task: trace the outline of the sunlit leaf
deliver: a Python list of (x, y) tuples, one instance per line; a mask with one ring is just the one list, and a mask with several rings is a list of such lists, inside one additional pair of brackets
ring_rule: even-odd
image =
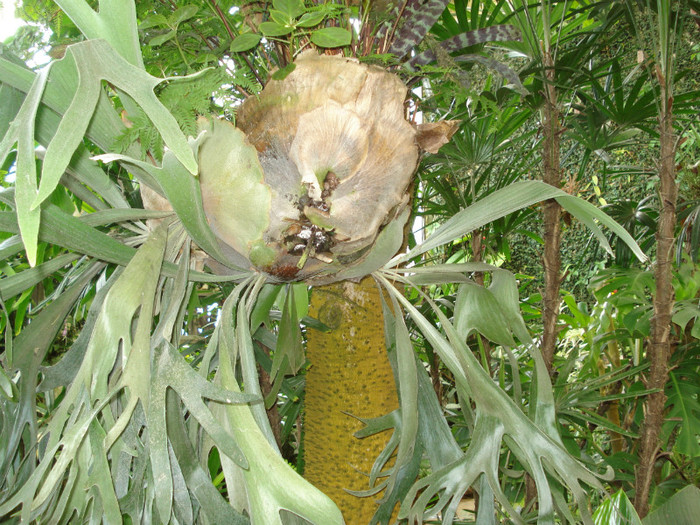
[(308, 28), (313, 27), (321, 23), (327, 15), (322, 11), (315, 11), (313, 12), (308, 12), (303, 15), (296, 24), (297, 27)]
[(632, 504), (623, 490), (620, 490), (613, 495), (607, 498), (596, 510), (593, 516), (595, 525), (641, 525), (642, 523), (635, 510)]
[(328, 27), (313, 31), (310, 36), (311, 41), (316, 45), (323, 48), (334, 48), (349, 45), (352, 39), (352, 35), (347, 29), (336, 27)]
[(689, 485), (675, 494), (656, 510), (645, 517), (642, 521), (643, 525), (690, 524), (695, 522), (700, 514), (700, 489), (693, 485)]
[(274, 22), (264, 22), (260, 24), (259, 28), (263, 35), (270, 37), (278, 37), (287, 35), (293, 31), (293, 27), (279, 24)]
[(262, 38), (261, 34), (253, 33), (243, 33), (235, 38), (232, 42), (230, 46), (230, 51), (235, 53), (236, 52), (242, 52), (247, 51), (257, 46), (260, 42)]
[(194, 5), (186, 5), (177, 8), (169, 17), (169, 22), (171, 26), (175, 27), (184, 21), (188, 20), (193, 17), (197, 14), (199, 8)]

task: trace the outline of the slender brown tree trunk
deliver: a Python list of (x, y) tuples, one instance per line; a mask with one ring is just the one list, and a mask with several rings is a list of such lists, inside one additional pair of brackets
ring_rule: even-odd
[[(553, 360), (558, 338), (557, 324), (560, 307), (561, 261), (560, 249), (561, 239), (561, 206), (552, 198), (543, 204), (544, 249), (543, 253), (544, 287), (542, 315), (543, 325), (543, 332), (541, 344), (541, 352), (550, 377), (553, 372)], [(543, 49), (543, 62), (545, 79), (544, 88), (544, 106), (542, 112), (542, 123), (543, 143), (542, 147), (543, 167), (543, 181), (557, 188), (561, 187), (560, 148), (561, 127), (555, 80), (554, 60), (549, 49)], [(526, 503), (533, 502), (536, 497), (536, 489), (534, 480), (526, 474)]]
[[(543, 300), (543, 332), (541, 349), (548, 371), (552, 375), (553, 358), (557, 343), (558, 336), (557, 323), (560, 307), (561, 263), (560, 249), (561, 239), (561, 206), (553, 199), (544, 203), (544, 246), (543, 261), (545, 290)], [(554, 71), (554, 62), (549, 50), (545, 50), (543, 57), (546, 75), (545, 94), (542, 123), (543, 127), (543, 160), (544, 168), (543, 181), (556, 187), (561, 187), (560, 151), (560, 140), (561, 130)]]
[(373, 279), (368, 276), (358, 284), (346, 281), (313, 289), (309, 312), (332, 330), (326, 333), (310, 329), (307, 334), (307, 357), (311, 365), (306, 377), (304, 429), (304, 476), (338, 505), (348, 525), (367, 525), (377, 509), (377, 501), (382, 494), (361, 498), (348, 494), (346, 490), (361, 491), (369, 489), (368, 476), (374, 461), (387, 443), (390, 436), (388, 432), (360, 439), (352, 435), (365, 426), (353, 417), (372, 418), (387, 414), (398, 407), (397, 393), (392, 370), (386, 353), (380, 291)]
[[(482, 262), (483, 258), (483, 250), (484, 248), (481, 229), (472, 232), (471, 242), (472, 256), (472, 260), (475, 262)], [(488, 373), (491, 374), (491, 359), (492, 349), (489, 340), (480, 334), (477, 335), (484, 350), (485, 360), (484, 366)], [(484, 286), (484, 272), (474, 272), (474, 280), (479, 286)]]
[(664, 387), (668, 379), (668, 368), (671, 346), (671, 322), (674, 293), (672, 285), (672, 267), (674, 234), (676, 219), (677, 186), (675, 178), (675, 138), (673, 128), (672, 93), (667, 92), (665, 79), (660, 79), (661, 88), (660, 131), (660, 154), (659, 179), (660, 217), (656, 236), (657, 244), (657, 258), (655, 270), (656, 291), (653, 302), (654, 314), (652, 321), (651, 340), (647, 347), (647, 358), (650, 362), (650, 369), (646, 384), (647, 388), (660, 390), (647, 396), (644, 406), (644, 419), (639, 440), (639, 462), (635, 474), (635, 507), (641, 518), (648, 513), (648, 501), (659, 445), (659, 434), (664, 418), (664, 408), (666, 400)]
[[(612, 423), (618, 426), (622, 426), (619, 408), (619, 400), (615, 399), (608, 402), (604, 414)], [(608, 349), (607, 353), (610, 364), (613, 369), (618, 369), (621, 365), (620, 347), (615, 341), (608, 343)], [(613, 454), (623, 451), (625, 441), (622, 435), (613, 431), (608, 431), (609, 435)], [(622, 381), (617, 381), (610, 385), (603, 390), (602, 394), (611, 396), (619, 394), (622, 390)]]

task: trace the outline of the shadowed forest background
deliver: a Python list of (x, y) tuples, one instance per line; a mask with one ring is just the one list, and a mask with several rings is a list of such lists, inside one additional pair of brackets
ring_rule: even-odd
[(621, 2), (414, 0), (90, 1), (19, 1), (16, 13), (26, 23), (0, 46), (0, 448), (0, 521), (7, 523), (418, 524), (575, 523), (690, 524), (700, 515), (700, 132), (700, 2), (630, 0)]

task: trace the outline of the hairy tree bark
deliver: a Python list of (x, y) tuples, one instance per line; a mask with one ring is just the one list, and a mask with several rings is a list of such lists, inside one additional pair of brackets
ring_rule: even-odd
[[(544, 248), (543, 259), (545, 290), (543, 300), (543, 333), (541, 350), (550, 375), (552, 371), (553, 358), (557, 342), (557, 323), (560, 306), (561, 264), (560, 248), (561, 240), (561, 206), (553, 199), (544, 203)], [(543, 181), (556, 187), (561, 187), (560, 151), (560, 139), (561, 131), (554, 74), (554, 62), (550, 50), (545, 50), (543, 56), (546, 80), (544, 89), (545, 101), (542, 120), (543, 136)]]
[[(543, 203), (544, 248), (542, 257), (544, 273), (544, 283), (545, 287), (542, 304), (542, 312), (543, 332), (541, 344), (541, 352), (550, 377), (553, 372), (553, 359), (556, 348), (558, 336), (557, 324), (560, 307), (561, 261), (560, 249), (561, 239), (561, 207), (553, 198)], [(542, 123), (543, 143), (542, 147), (543, 169), (543, 181), (557, 188), (561, 187), (560, 150), (560, 141), (561, 129), (559, 119), (560, 115), (555, 84), (554, 60), (549, 49), (544, 49), (542, 57), (545, 77), (544, 92), (545, 103), (542, 112)], [(534, 504), (536, 497), (536, 489), (534, 481), (530, 476), (525, 475), (526, 502)]]
[(357, 418), (372, 418), (387, 414), (398, 407), (397, 393), (392, 370), (386, 354), (381, 298), (378, 287), (371, 277), (366, 277), (358, 284), (346, 281), (313, 288), (310, 313), (332, 329), (326, 333), (314, 330), (308, 332), (307, 357), (311, 365), (306, 377), (304, 429), (304, 475), (308, 480), (334, 500), (339, 507), (348, 525), (368, 525), (377, 507), (377, 495), (362, 498), (349, 494), (346, 490), (360, 491), (369, 489), (368, 475), (375, 459), (387, 444), (390, 434), (386, 432), (361, 439), (352, 435), (364, 426)]
[(655, 271), (656, 292), (654, 297), (651, 341), (647, 346), (647, 358), (651, 363), (646, 385), (648, 389), (659, 389), (647, 397), (644, 407), (644, 419), (639, 440), (639, 462), (635, 474), (635, 507), (641, 518), (648, 513), (648, 501), (659, 444), (659, 436), (664, 417), (665, 398), (664, 387), (668, 379), (669, 363), (671, 344), (671, 322), (674, 294), (672, 283), (672, 272), (674, 233), (676, 218), (677, 185), (675, 178), (675, 139), (673, 127), (672, 94), (667, 89), (665, 79), (661, 78), (661, 100), (659, 117), (660, 125), (660, 150), (659, 183), (660, 214), (658, 229), (656, 234), (657, 246), (657, 257)]

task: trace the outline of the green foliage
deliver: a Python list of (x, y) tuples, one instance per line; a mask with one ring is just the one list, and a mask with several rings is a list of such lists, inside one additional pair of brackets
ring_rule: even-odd
[(615, 525), (619, 524), (634, 525), (643, 525), (633, 506), (624, 491), (620, 490), (618, 492), (606, 499), (604, 503), (597, 509), (594, 515), (594, 523), (597, 525)]
[(650, 514), (642, 521), (643, 525), (661, 525), (665, 523), (692, 523), (696, 518), (700, 509), (698, 496), (700, 496), (700, 489), (693, 486), (687, 486)]
[(670, 372), (670, 381), (668, 386), (667, 403), (670, 409), (667, 415), (668, 421), (666, 432), (668, 433), (671, 428), (679, 427), (675, 446), (679, 453), (690, 458), (696, 458), (700, 456), (700, 444), (697, 437), (700, 436), (700, 403), (697, 398), (700, 393), (699, 381), (700, 375), (695, 367), (685, 365), (680, 375), (676, 372)]
[[(198, 133), (197, 120), (199, 116), (208, 116), (216, 110), (212, 99), (220, 94), (222, 85), (231, 80), (221, 68), (206, 70), (195, 78), (174, 78), (160, 89), (157, 94), (160, 101), (176, 119), (183, 134), (190, 137), (196, 137)], [(162, 161), (164, 147), (164, 143), (161, 135), (148, 117), (142, 113), (130, 118), (128, 125), (118, 137), (113, 146), (114, 150), (120, 153), (126, 153), (134, 143), (138, 143), (141, 153), (141, 159), (145, 159), (149, 152), (158, 162)], [(232, 82), (246, 89), (259, 90), (259, 85), (250, 81), (243, 71)]]
[[(640, 175), (652, 172), (656, 90), (613, 30), (624, 23), (612, 4), (578, 5), (511, 2), (433, 2), (428, 8), (373, 5), (369, 7), (284, 0), (225, 12), (228, 5), (101, 2), (99, 12), (76, 0), (59, 3), (24, 2), (26, 15), (51, 23), (55, 52), (68, 43), (64, 58), (36, 74), (5, 53), (0, 60), (0, 149), (9, 188), (0, 193), (2, 345), (0, 386), (0, 519), (60, 523), (88, 520), (235, 523), (342, 523), (338, 509), (288, 465), (301, 456), (305, 326), (324, 327), (308, 317), (306, 284), (268, 284), (249, 271), (215, 265), (226, 260), (203, 214), (197, 179), (197, 116), (220, 112), (232, 117), (242, 97), (256, 93), (274, 68), (282, 75), (296, 52), (310, 43), (395, 67), (399, 56), (416, 48), (415, 63), (438, 59), (423, 69), (423, 95), (414, 94), (426, 120), (461, 119), (459, 132), (440, 154), (423, 158), (414, 206), (427, 222), (425, 241), (415, 233), (408, 249), (374, 274), (386, 293), (386, 334), (401, 401), (400, 410), (367, 423), (360, 436), (390, 429), (394, 435), (369, 474), (366, 498), (385, 490), (374, 523), (388, 523), (396, 503), (410, 523), (441, 515), (442, 523), (454, 522), (457, 506), (470, 485), (479, 493), (479, 523), (509, 514), (511, 519), (595, 523), (636, 518), (625, 493), (633, 479), (646, 369), (644, 345), (650, 334), (655, 284), (642, 252), (653, 258), (654, 204)], [(541, 318), (535, 286), (497, 266), (512, 257), (514, 235), (536, 240), (537, 203), (553, 197), (617, 254), (617, 263), (636, 261), (634, 269), (609, 268), (597, 274), (592, 295), (566, 295), (552, 386), (533, 338)], [(700, 431), (697, 280), (694, 264), (679, 265), (675, 277), (674, 350), (655, 499), (660, 508), (641, 523), (672, 523), (693, 510), (698, 491), (679, 487), (697, 482)], [(554, 78), (567, 97), (564, 166), (574, 183), (563, 192), (530, 180), (539, 165), (540, 39), (559, 45)], [(496, 40), (521, 55), (507, 58), (509, 83), (529, 89), (526, 100), (458, 58), (486, 62), (482, 44)], [(378, 250), (344, 276), (352, 279), (374, 270), (400, 249), (408, 211), (381, 231)], [(166, 195), (175, 213), (132, 208), (129, 192), (137, 183), (152, 187)], [(679, 264), (688, 245), (696, 256), (700, 229), (690, 202), (679, 244)], [(533, 476), (538, 492), (537, 512), (526, 510), (524, 472)], [(590, 271), (578, 245), (573, 250), (572, 271)], [(607, 202), (615, 222), (576, 195)], [(684, 158), (691, 159), (698, 141), (689, 127)], [(691, 93), (677, 101), (690, 114), (698, 98)], [(277, 443), (265, 408), (281, 419)], [(595, 473), (604, 466), (614, 467), (614, 485)], [(519, 43), (503, 24), (515, 25), (526, 39)], [(602, 234), (601, 223), (624, 241), (615, 243)], [(606, 499), (599, 488), (624, 488)], [(18, 47), (39, 45), (30, 34)], [(531, 291), (530, 302), (519, 304), (518, 296)], [(347, 24), (350, 17), (360, 20), (359, 31)], [(37, 159), (36, 143), (49, 148)], [(477, 88), (464, 88), (465, 74)], [(270, 383), (258, 384), (263, 369)]]
[(278, 40), (289, 44), (294, 53), (300, 41), (307, 39), (316, 46), (320, 48), (336, 48), (348, 46), (352, 39), (352, 32), (345, 28), (336, 26), (320, 27), (326, 19), (339, 18), (344, 14), (342, 7), (334, 3), (326, 2), (316, 6), (306, 7), (302, 0), (273, 0), (272, 7), (269, 11), (269, 19), (259, 24), (257, 28), (261, 33), (245, 32), (240, 34), (231, 42), (230, 51), (236, 53), (247, 52), (257, 47), (264, 37), (270, 40)]

